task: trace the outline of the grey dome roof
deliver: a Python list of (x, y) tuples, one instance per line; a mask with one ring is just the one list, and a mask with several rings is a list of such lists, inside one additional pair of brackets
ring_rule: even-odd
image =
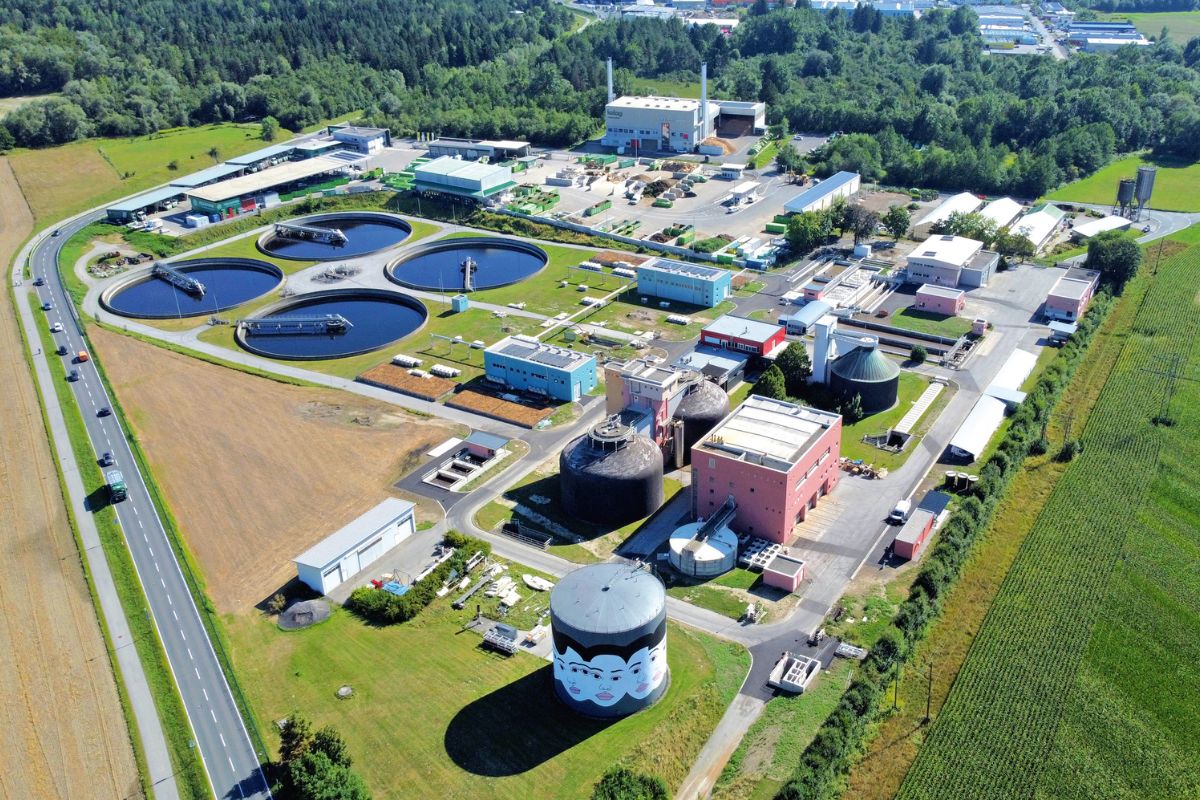
[(648, 624), (662, 614), (665, 607), (665, 590), (662, 583), (649, 572), (627, 564), (604, 563), (582, 567), (566, 575), (551, 589), (550, 608), (553, 616), (575, 630), (597, 633), (621, 633)]
[(899, 367), (874, 347), (859, 347), (846, 354), (839, 357), (834, 361), (831, 367), (833, 374), (850, 381), (877, 383), (896, 379), (900, 372)]

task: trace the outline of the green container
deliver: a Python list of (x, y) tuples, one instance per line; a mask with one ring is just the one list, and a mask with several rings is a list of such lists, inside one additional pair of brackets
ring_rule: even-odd
[(691, 231), (688, 231), (682, 234), (677, 238), (676, 243), (679, 246), (684, 246), (695, 240), (695, 230)]
[(636, 159), (630, 158), (619, 160), (618, 164), (618, 168), (622, 169), (631, 167), (636, 164)]
[(773, 222), (782, 224), (786, 225), (790, 219), (789, 215), (781, 214), (782, 215), (777, 215), (773, 218)]
[(724, 265), (732, 265), (734, 261), (734, 256), (730, 254), (719, 254), (717, 257), (717, 263)]
[(654, 207), (665, 208), (672, 208), (674, 204), (670, 201), (661, 198), (655, 200), (653, 204)]
[(773, 234), (782, 234), (786, 232), (786, 225), (779, 223), (773, 222), (765, 224), (765, 232)]

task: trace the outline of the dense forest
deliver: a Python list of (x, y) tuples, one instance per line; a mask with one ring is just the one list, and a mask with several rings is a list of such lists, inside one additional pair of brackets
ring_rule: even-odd
[(846, 132), (808, 165), (821, 174), (852, 167), (872, 181), (1036, 196), (1059, 183), (1094, 171), (1118, 153), (1152, 148), (1159, 156), (1200, 159), (1200, 39), (1055, 61), (1048, 57), (985, 56), (971, 9), (937, 10), (917, 19), (887, 18), (864, 5), (852, 13), (797, 7), (770, 11), (760, 2), (730, 37), (711, 26), (686, 26), (677, 20), (626, 19), (595, 22), (574, 34), (572, 14), (547, 0), (460, 0), (334, 4), (311, 0), (285, 5), (227, 0), (136, 3), (112, 0), (100, 9), (82, 0), (49, 6), (29, 0), (13, 0), (0, 13), (0, 96), (57, 92), (59, 97), (26, 105), (3, 120), (0, 137), (33, 147), (93, 135), (136, 134), (175, 124), (273, 116), (290, 129), (351, 110), (402, 135), (422, 131), (451, 135), (519, 137), (554, 146), (575, 143), (599, 131), (604, 101), (604, 58), (614, 58), (619, 92), (637, 77), (695, 81), (701, 61), (708, 61), (714, 96), (768, 101), (770, 121), (798, 130)]

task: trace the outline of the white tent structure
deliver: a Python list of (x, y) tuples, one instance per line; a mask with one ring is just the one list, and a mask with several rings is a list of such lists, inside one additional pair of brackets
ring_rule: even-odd
[(952, 438), (950, 444), (953, 455), (973, 461), (978, 459), (1001, 424), (1008, 406), (1015, 406), (1024, 400), (1026, 394), (1019, 389), (1036, 365), (1037, 355), (1017, 348), (1006, 361)]

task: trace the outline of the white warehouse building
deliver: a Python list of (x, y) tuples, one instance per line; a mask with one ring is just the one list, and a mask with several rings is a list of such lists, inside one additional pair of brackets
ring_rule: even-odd
[(365, 569), (415, 532), (415, 507), (413, 503), (395, 498), (387, 498), (376, 506), (294, 559), (299, 580), (314, 590), (324, 595)]

